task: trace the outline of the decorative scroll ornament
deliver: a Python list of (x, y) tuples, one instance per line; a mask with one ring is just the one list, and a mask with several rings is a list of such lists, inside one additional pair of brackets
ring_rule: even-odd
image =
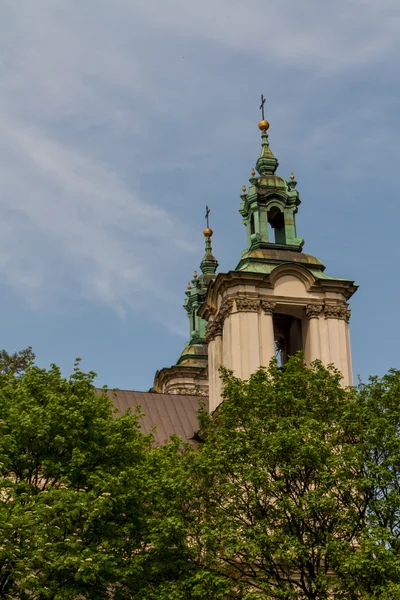
[(275, 302), (263, 300), (261, 302), (261, 307), (265, 315), (266, 314), (272, 314), (275, 309), (276, 306), (276, 302)]
[(308, 304), (306, 308), (306, 314), (309, 319), (314, 318), (318, 318), (323, 309), (323, 305), (321, 304)]
[(258, 312), (260, 305), (260, 300), (251, 298), (243, 297), (236, 297), (235, 300), (236, 304), (236, 308), (238, 312)]
[(351, 315), (351, 311), (349, 308), (346, 312), (346, 316), (345, 319), (347, 323), (349, 323)]
[(331, 304), (333, 305), (327, 304), (325, 305), (324, 310), (325, 318), (330, 318), (346, 320), (349, 318), (349, 311), (347, 305), (343, 303), (344, 304)]

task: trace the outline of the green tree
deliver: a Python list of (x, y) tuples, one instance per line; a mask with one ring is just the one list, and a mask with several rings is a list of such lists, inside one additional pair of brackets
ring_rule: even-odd
[(367, 599), (396, 600), (400, 597), (400, 371), (393, 369), (382, 378), (371, 377), (368, 384), (360, 384), (358, 392), (359, 415), (362, 429), (361, 444), (363, 455), (363, 488), (365, 493), (366, 515), (363, 529), (358, 538), (357, 552), (343, 560), (339, 568), (342, 576), (347, 585), (347, 589), (362, 592), (362, 597)]
[[(205, 440), (199, 451), (184, 456), (191, 474), (191, 493), (183, 507), (183, 517), (187, 526), (191, 560), (200, 567), (197, 573), (204, 598), (281, 599), (352, 599), (364, 597), (351, 582), (360, 539), (364, 533), (371, 485), (365, 478), (365, 416), (358, 392), (341, 388), (340, 373), (317, 362), (307, 369), (302, 355), (290, 359), (282, 370), (273, 362), (269, 369), (260, 369), (246, 383), (223, 370), (224, 400), (212, 418), (202, 415), (202, 434)], [(207, 595), (211, 580), (215, 586), (214, 595)]]
[(68, 379), (62, 377), (56, 365), (47, 370), (27, 364), (23, 370), (0, 368), (0, 597), (32, 600), (82, 598), (145, 598), (160, 586), (165, 578), (174, 579), (183, 567), (176, 556), (182, 545), (178, 533), (171, 524), (169, 536), (161, 536), (164, 495), (157, 492), (161, 464), (165, 472), (163, 477), (166, 482), (169, 458), (176, 460), (178, 443), (173, 442), (163, 450), (151, 451), (152, 436), (143, 435), (139, 428), (137, 415), (114, 416), (112, 402), (106, 393), (96, 393), (93, 383), (94, 373), (84, 374), (76, 363), (73, 375)]
[(25, 349), (15, 352), (11, 354), (4, 349), (0, 350), (0, 366), (1, 372), (9, 372), (13, 371), (17, 374), (22, 374), (27, 368), (33, 364), (35, 359), (35, 354), (30, 346)]
[(400, 590), (400, 371), (393, 371), (356, 388), (342, 389), (338, 372), (317, 362), (308, 368), (299, 353), (281, 369), (273, 362), (268, 369), (260, 369), (246, 383), (223, 370), (224, 400), (212, 416), (201, 410), (199, 436), (203, 440), (197, 447), (186, 446), (176, 437), (160, 448), (152, 448), (153, 437), (141, 434), (137, 415), (116, 416), (108, 394), (96, 392), (93, 383), (94, 373), (84, 374), (77, 364), (71, 378), (63, 378), (58, 368), (38, 369), (30, 360), (19, 369), (0, 364), (0, 597), (31, 600), (103, 599), (126, 600), (310, 600), (398, 600)]

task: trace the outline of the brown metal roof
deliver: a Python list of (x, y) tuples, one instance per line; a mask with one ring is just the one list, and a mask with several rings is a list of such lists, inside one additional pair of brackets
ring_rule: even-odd
[(145, 415), (138, 420), (144, 433), (153, 433), (157, 445), (164, 444), (172, 434), (178, 435), (185, 441), (193, 441), (195, 431), (199, 428), (197, 414), (201, 400), (208, 406), (208, 399), (187, 395), (153, 393), (149, 392), (127, 391), (119, 390), (115, 392), (110, 390), (108, 393), (119, 412), (124, 414), (130, 407), (133, 413), (138, 406)]

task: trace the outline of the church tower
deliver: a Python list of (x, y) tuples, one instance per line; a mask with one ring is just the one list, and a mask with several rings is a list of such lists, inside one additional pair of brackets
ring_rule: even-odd
[[(261, 152), (249, 180), (250, 186), (242, 188), (240, 211), (246, 229), (247, 245), (235, 270), (215, 276), (215, 269), (212, 280), (207, 282), (207, 292), (202, 306), (196, 309), (199, 326), (199, 334), (203, 335), (203, 323), (208, 322), (205, 336), (208, 346), (208, 367), (209, 411), (213, 411), (221, 401), (221, 383), (218, 370), (221, 365), (232, 370), (237, 377), (246, 379), (261, 366), (267, 366), (273, 356), (283, 366), (290, 355), (302, 349), (308, 362), (319, 359), (326, 364), (333, 363), (342, 373), (344, 386), (353, 384), (349, 328), (350, 313), (348, 301), (357, 288), (353, 281), (327, 275), (323, 264), (315, 257), (302, 252), (304, 240), (297, 235), (295, 219), (300, 203), (294, 174), (287, 180), (276, 174), (278, 161), (270, 149), (268, 134), (269, 124), (264, 115), (258, 126), (261, 131)], [(194, 293), (198, 306), (202, 296)]]
[(209, 285), (216, 279), (216, 271), (218, 267), (218, 262), (212, 252), (211, 238), (213, 234), (208, 222), (209, 210), (206, 206), (207, 226), (203, 233), (205, 238), (205, 254), (200, 264), (201, 276), (195, 270), (192, 280), (188, 283), (184, 305), (189, 320), (189, 340), (186, 344), (177, 362), (174, 366), (161, 369), (156, 373), (152, 390), (160, 393), (205, 396), (209, 396), (208, 381), (208, 354), (206, 336), (207, 323), (200, 315), (199, 310), (205, 300)]

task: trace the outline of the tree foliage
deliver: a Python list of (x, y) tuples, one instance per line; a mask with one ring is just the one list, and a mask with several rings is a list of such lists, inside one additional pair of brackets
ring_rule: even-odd
[(16, 374), (22, 374), (27, 368), (33, 364), (35, 359), (35, 354), (30, 346), (25, 349), (15, 352), (11, 354), (4, 349), (0, 350), (0, 372), (4, 373), (8, 373), (13, 372)]
[(34, 366), (30, 356), (21, 364), (19, 360), (0, 359), (0, 598), (29, 600), (105, 599), (124, 600), (395, 600), (400, 597), (400, 372), (394, 370), (357, 388), (342, 389), (339, 372), (316, 362), (308, 368), (301, 354), (291, 358), (282, 370), (273, 362), (244, 382), (223, 370), (224, 400), (212, 416), (201, 410), (198, 446), (184, 446), (177, 437), (158, 449), (153, 447), (153, 438), (140, 432), (137, 414), (116, 416), (108, 394), (96, 392), (93, 383), (94, 373), (84, 374), (77, 363), (72, 377), (64, 379), (56, 365), (47, 370)]
[(94, 373), (84, 374), (76, 363), (73, 375), (68, 379), (62, 377), (59, 369), (54, 365), (48, 371), (28, 364), (23, 374), (4, 367), (0, 380), (0, 597), (24, 599), (115, 598), (144, 598), (166, 578), (174, 578), (180, 563), (172, 557), (176, 550), (167, 545), (159, 534), (160, 526), (155, 516), (159, 502), (156, 486), (160, 464), (165, 463), (168, 454), (176, 454), (173, 443), (161, 451), (150, 452), (152, 437), (144, 435), (139, 431), (137, 414), (115, 417), (109, 395), (96, 393), (93, 383)]
[(191, 497), (186, 502), (184, 511), (193, 562), (219, 587), (212, 598), (320, 600), (394, 599), (400, 597), (400, 543), (400, 372), (393, 371), (381, 380), (375, 378), (358, 389), (342, 389), (339, 372), (316, 362), (308, 369), (302, 355), (294, 356), (282, 370), (273, 362), (268, 370), (260, 369), (246, 383), (223, 370), (224, 400), (212, 418), (204, 414), (202, 434), (205, 440), (200, 450), (187, 456), (191, 479)]

